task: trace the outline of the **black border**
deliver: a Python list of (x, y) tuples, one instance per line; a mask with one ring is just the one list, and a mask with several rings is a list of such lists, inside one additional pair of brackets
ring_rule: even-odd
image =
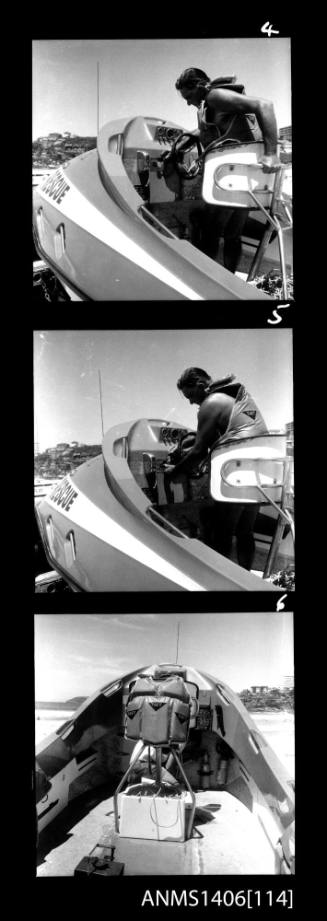
[[(105, 26), (100, 10), (96, 28), (81, 24), (81, 16), (77, 14), (73, 26), (68, 26), (66, 8), (60, 17), (50, 10), (50, 28), (46, 25), (43, 11), (37, 15), (27, 53), (29, 59), (31, 42), (40, 38), (81, 37), (89, 38), (93, 37), (122, 38), (212, 38), (259, 37), (258, 22), (268, 19), (270, 11), (264, 11), (264, 15), (254, 14), (250, 11), (240, 14), (234, 8), (228, 16), (218, 8), (202, 10), (182, 10), (182, 24), (177, 24), (175, 11), (171, 7), (164, 9), (160, 4), (159, 17), (156, 9), (147, 8), (139, 9), (135, 25), (128, 13), (128, 24), (117, 26), (117, 15)], [(26, 584), (32, 587), (27, 591), (31, 604), (29, 619), (26, 623), (26, 654), (31, 662), (33, 643), (30, 630), (33, 613), (58, 612), (93, 612), (107, 609), (117, 612), (144, 610), (167, 610), (168, 601), (170, 612), (178, 606), (179, 610), (200, 611), (200, 594), (206, 611), (222, 610), (274, 610), (279, 593), (248, 593), (236, 592), (206, 593), (204, 599), (203, 594), (179, 592), (155, 593), (120, 593), (81, 595), (38, 596), (34, 594), (29, 557), (24, 559), (23, 566), (23, 585), (25, 563), (27, 568)], [(139, 901), (144, 889), (155, 885), (159, 888), (179, 888), (184, 882), (183, 877), (168, 878), (162, 877), (128, 877), (128, 884), (111, 881), (111, 887), (99, 904), (91, 893), (92, 905), (82, 892), (82, 900), (78, 891), (73, 890), (74, 903), (95, 911), (104, 910), (111, 915), (113, 899), (116, 907), (120, 912), (124, 907), (133, 912), (133, 917), (143, 917), (147, 908), (140, 909)], [(110, 316), (110, 323), (90, 323), (90, 312), (87, 304), (78, 309), (78, 323), (76, 327), (76, 309), (56, 311), (55, 326), (48, 322), (45, 311), (33, 304), (32, 318), (28, 307), (31, 275), (29, 251), (25, 253), (27, 270), (24, 274), (28, 280), (25, 310), (30, 314), (23, 325), (25, 333), (29, 334), (30, 329), (47, 328), (121, 328), (121, 324), (115, 327), (112, 320), (114, 301), (91, 310), (93, 315), (97, 312)], [(219, 321), (217, 325), (217, 309), (208, 301), (206, 328), (266, 327), (267, 315), (263, 323), (263, 306), (247, 301), (243, 307), (230, 302), (226, 308), (219, 307)], [(299, 53), (299, 29), (292, 16), (280, 15), (273, 9), (270, 16), (274, 25), (279, 28), (280, 37), (291, 37), (293, 127), (297, 133), (296, 119), (297, 89), (295, 69), (296, 61), (301, 68)], [(263, 888), (267, 878), (238, 876), (218, 877), (203, 877), (199, 879), (201, 889), (207, 888), (211, 891), (219, 888), (230, 889), (235, 892), (246, 887)], [(294, 305), (281, 313), (282, 321), (278, 327), (293, 326), (295, 429), (297, 433), (297, 400), (299, 365), (298, 338), (295, 334), (295, 315), (298, 316), (304, 291), (299, 288)], [(299, 889), (299, 872), (296, 877), (268, 877), (268, 887), (275, 892), (285, 888)], [(297, 592), (288, 596), (286, 610), (296, 610), (296, 594), (306, 586), (297, 547)], [(299, 642), (301, 638), (301, 628), (294, 615), (295, 655), (296, 664), (301, 665), (299, 658)], [(135, 328), (135, 304), (126, 304), (126, 329)], [(143, 322), (136, 328), (156, 328), (151, 319), (151, 306), (147, 304), (148, 318), (143, 314)], [(188, 307), (186, 328), (203, 328), (196, 317), (191, 316), (191, 311)], [(30, 356), (26, 349), (26, 339), (23, 343), (24, 360), (27, 356), (27, 367), (26, 380), (30, 380)], [(27, 236), (30, 240), (30, 197), (27, 191)], [(198, 881), (195, 877), (186, 877), (184, 887), (194, 889)], [(300, 220), (300, 211), (299, 197), (295, 196), (295, 225)], [(296, 160), (293, 171), (294, 182), (299, 184), (300, 167)], [(28, 163), (29, 152), (26, 163), (26, 189), (31, 184)], [(298, 256), (297, 241), (295, 235), (295, 278), (299, 277), (296, 265)], [(296, 683), (297, 706), (301, 698), (301, 682)], [(161, 32), (148, 25), (151, 18), (155, 24), (160, 20)], [(26, 137), (30, 136), (29, 99), (26, 114), (28, 125)], [(197, 22), (201, 17), (211, 28), (199, 28)], [(28, 436), (24, 443), (29, 445), (30, 431), (30, 417), (28, 414)], [(273, 909), (266, 912), (268, 918), (279, 909), (276, 904)], [(230, 917), (234, 910), (220, 907), (220, 915), (224, 910)], [(152, 909), (156, 915), (166, 913), (167, 909)], [(28, 687), (35, 685), (28, 669)], [(209, 908), (205, 908), (205, 917), (210, 910), (216, 915), (217, 907)], [(51, 901), (55, 895), (52, 882), (46, 883), (51, 886)], [(25, 167), (20, 161), (20, 175), (25, 174)], [(300, 873), (303, 868), (300, 843)], [(39, 899), (50, 894), (42, 891)], [(177, 916), (185, 911), (179, 907)], [(165, 304), (160, 304), (161, 316)], [(301, 473), (296, 466), (296, 478)], [(297, 814), (299, 811), (299, 803), (297, 794)], [(32, 716), (34, 724), (34, 706), (32, 697), (33, 710)], [(129, 313), (134, 322), (128, 322)], [(164, 324), (160, 321), (159, 328), (164, 328)], [(124, 305), (120, 302), (119, 311)], [(275, 301), (273, 308), (279, 306)], [(58, 893), (57, 882), (55, 888)]]

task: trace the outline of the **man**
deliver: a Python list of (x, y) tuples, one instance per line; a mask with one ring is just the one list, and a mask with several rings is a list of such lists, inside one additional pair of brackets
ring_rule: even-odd
[[(176, 481), (196, 468), (216, 446), (239, 441), (247, 437), (266, 434), (268, 430), (261, 414), (252, 398), (243, 385), (235, 380), (235, 375), (231, 374), (220, 380), (213, 381), (208, 372), (196, 367), (185, 369), (177, 383), (177, 387), (190, 402), (199, 405), (197, 434), (194, 443), (184, 458), (174, 467), (168, 468), (165, 481)], [(238, 564), (250, 571), (252, 567), (255, 549), (253, 531), (259, 505), (217, 502), (213, 508), (203, 510), (201, 517), (204, 541), (224, 556), (231, 557), (233, 537), (236, 536)]]
[[(272, 102), (244, 95), (244, 85), (236, 83), (236, 76), (222, 77), (211, 81), (205, 72), (197, 68), (188, 68), (178, 78), (175, 85), (188, 105), (194, 105), (198, 111), (198, 128), (193, 134), (198, 136), (205, 149), (212, 141), (232, 140), (246, 142), (263, 141), (264, 153), (260, 160), (265, 173), (277, 172), (281, 165), (277, 155), (277, 146), (278, 134), (274, 108)], [(220, 237), (224, 236), (224, 266), (232, 272), (236, 272), (241, 256), (241, 235), (249, 213), (247, 209), (229, 209), (209, 205), (204, 210), (194, 243), (211, 258), (216, 259)], [(190, 146), (189, 138), (185, 145), (185, 149)]]

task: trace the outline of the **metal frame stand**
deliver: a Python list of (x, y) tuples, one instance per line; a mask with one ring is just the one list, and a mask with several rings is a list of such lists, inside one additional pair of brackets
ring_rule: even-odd
[[(295, 531), (293, 518), (287, 506), (287, 499), (290, 489), (290, 472), (293, 459), (290, 455), (274, 459), (283, 465), (283, 476), (281, 481), (274, 483), (274, 487), (281, 487), (281, 493), (280, 504), (277, 504), (266, 491), (261, 484), (259, 471), (255, 469), (256, 487), (267, 503), (274, 507), (278, 514), (275, 532), (269, 550), (263, 574), (264, 579), (270, 576), (276, 557), (286, 523), (290, 526), (293, 540), (293, 544), (295, 548)], [(221, 480), (228, 486), (230, 485), (221, 468)], [(251, 458), (252, 462), (257, 461), (262, 464), (262, 458)], [(234, 488), (237, 488), (237, 484), (233, 484)], [(241, 483), (240, 488), (244, 488)]]
[(286, 507), (285, 502), (287, 496), (289, 472), (292, 460), (289, 456), (283, 459), (284, 464), (284, 468), (288, 468), (287, 472), (284, 476), (284, 480), (282, 486), (280, 505), (277, 505), (266, 492), (260, 482), (259, 475), (256, 471), (257, 488), (266, 499), (278, 512), (278, 517), (276, 525), (275, 533), (272, 540), (263, 574), (263, 578), (269, 578), (276, 558), (280, 543), (286, 523), (290, 525), (293, 541), (293, 545), (295, 548), (295, 533), (294, 522), (291, 514)]
[[(283, 296), (287, 300), (287, 285), (283, 231), (292, 227), (292, 218), (289, 210), (282, 196), (281, 187), (283, 176), (283, 167), (281, 167), (276, 174), (271, 203), (269, 211), (264, 207), (255, 193), (249, 187), (248, 191), (257, 206), (265, 216), (267, 220), (266, 228), (255, 255), (247, 278), (247, 282), (252, 281), (258, 271), (274, 230), (277, 231), (282, 279)], [(282, 206), (285, 223), (283, 227), (277, 214), (277, 206)]]
[[(135, 763), (139, 760), (145, 749), (151, 747), (155, 748), (156, 754), (156, 780), (159, 785), (162, 781), (162, 746), (144, 743), (143, 746), (132, 759), (115, 792), (113, 798), (115, 822), (115, 829), (118, 834), (119, 832), (118, 796)], [(186, 840), (191, 837), (194, 819), (196, 804), (196, 797), (190, 785), (182, 764), (175, 748), (171, 745), (163, 746), (168, 749), (175, 760), (191, 798), (192, 804), (187, 830), (185, 830)]]

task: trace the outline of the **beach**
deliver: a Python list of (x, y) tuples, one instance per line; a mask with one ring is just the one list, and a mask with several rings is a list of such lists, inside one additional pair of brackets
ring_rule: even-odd
[[(295, 770), (294, 759), (294, 713), (286, 710), (272, 711), (249, 711), (251, 717), (259, 730), (265, 737), (277, 756), (293, 778)], [(35, 743), (37, 744), (52, 733), (57, 731), (63, 724), (73, 716), (74, 711), (63, 709), (58, 710), (52, 709), (36, 709), (35, 714)]]

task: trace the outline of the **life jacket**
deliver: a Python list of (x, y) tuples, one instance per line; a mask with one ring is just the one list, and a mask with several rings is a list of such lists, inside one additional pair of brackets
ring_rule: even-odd
[[(244, 142), (252, 142), (262, 140), (262, 136), (255, 114), (240, 114), (230, 115), (230, 113), (222, 114), (218, 124), (211, 122), (208, 118), (208, 107), (205, 99), (198, 109), (198, 124), (201, 134), (200, 139), (205, 147), (215, 140), (228, 139), (232, 139)], [(236, 76), (220, 77), (210, 81), (210, 89), (214, 88), (227, 89), (241, 94), (245, 93), (244, 85), (240, 83), (236, 83)]]
[(181, 674), (168, 674), (164, 672), (162, 677), (156, 678), (152, 675), (139, 675), (130, 686), (128, 698), (125, 710), (125, 738), (136, 740), (141, 739), (145, 744), (158, 745), (185, 744), (188, 737), (191, 708), (191, 698)]
[(213, 382), (208, 389), (207, 396), (217, 393), (225, 393), (234, 399), (234, 403), (225, 432), (219, 436), (212, 446), (211, 451), (218, 446), (251, 437), (268, 434), (268, 430), (264, 420), (255, 402), (252, 397), (246, 389), (244, 385), (234, 379), (234, 374)]

